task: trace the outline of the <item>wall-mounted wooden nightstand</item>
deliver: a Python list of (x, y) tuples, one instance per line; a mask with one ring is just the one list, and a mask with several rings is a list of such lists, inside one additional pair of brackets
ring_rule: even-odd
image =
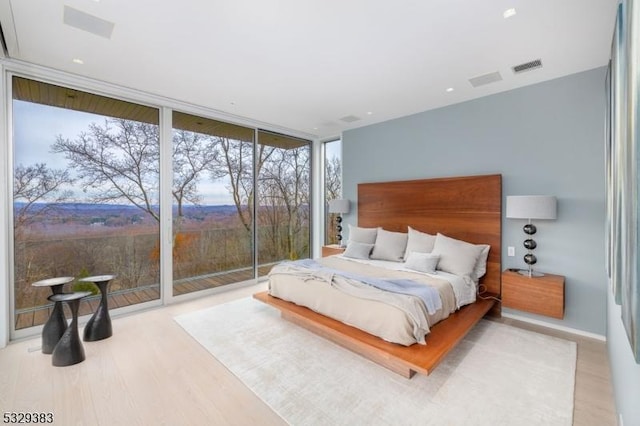
[(547, 274), (541, 277), (529, 277), (514, 271), (506, 270), (502, 274), (502, 306), (556, 318), (562, 319), (564, 315), (564, 286), (565, 278), (559, 275)]
[(346, 247), (340, 247), (340, 246), (336, 244), (331, 244), (333, 245), (326, 245), (322, 246), (322, 257), (325, 257), (338, 254), (342, 254), (344, 252), (345, 248)]

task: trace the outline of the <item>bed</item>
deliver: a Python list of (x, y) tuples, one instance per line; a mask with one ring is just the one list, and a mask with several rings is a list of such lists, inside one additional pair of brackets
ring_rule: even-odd
[[(451, 279), (438, 273), (436, 281), (430, 283), (440, 293), (442, 305), (437, 312), (425, 313), (427, 324), (408, 321), (407, 316), (413, 318), (411, 307), (402, 310), (395, 304), (336, 288), (337, 279), (333, 278), (334, 284), (296, 274), (282, 274), (277, 272), (289, 267), (281, 265), (275, 268), (276, 273), (270, 278), (270, 292), (259, 293), (254, 297), (280, 309), (284, 318), (297, 323), (382, 365), (406, 377), (410, 377), (417, 372), (428, 375), (444, 357), (486, 313), (499, 314), (499, 306), (494, 303), (500, 297), (501, 209), (501, 175), (487, 175), (362, 184), (358, 185), (358, 227), (383, 229), (388, 232), (407, 232), (410, 226), (414, 231), (440, 235), (478, 245), (485, 244), (491, 246), (486, 263), (486, 272), (477, 284), (478, 299), (458, 303), (459, 295), (451, 297)], [(375, 268), (375, 275), (393, 279), (428, 280), (433, 279), (403, 268), (389, 269), (384, 265), (372, 265), (367, 261), (358, 262), (337, 255), (311, 262), (313, 266), (347, 271), (352, 274), (366, 274)], [(413, 343), (425, 343), (419, 337), (426, 335), (426, 345)], [(477, 292), (474, 282), (473, 295)]]

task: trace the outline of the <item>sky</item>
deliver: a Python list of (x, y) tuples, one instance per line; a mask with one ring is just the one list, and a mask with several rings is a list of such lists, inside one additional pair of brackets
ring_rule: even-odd
[[(22, 101), (14, 100), (13, 105), (14, 161), (15, 166), (22, 164), (26, 167), (38, 163), (46, 163), (49, 168), (58, 169), (67, 169), (73, 174), (63, 154), (55, 154), (51, 152), (51, 147), (59, 134), (68, 139), (74, 139), (82, 132), (88, 130), (90, 123), (104, 123), (105, 116)], [(233, 204), (233, 200), (224, 180), (218, 180), (214, 182), (209, 179), (202, 179), (198, 186), (200, 192), (202, 196), (202, 204), (213, 205)], [(78, 202), (87, 201), (80, 198), (87, 196), (78, 187), (73, 190)]]
[(74, 138), (83, 131), (87, 130), (89, 125), (93, 122), (103, 122), (104, 117), (97, 115), (21, 101), (13, 101), (13, 107), (14, 161), (15, 165), (22, 164), (26, 166), (36, 163), (44, 162), (51, 168), (67, 169), (67, 162), (62, 154), (52, 154), (49, 149), (56, 139), (57, 135), (61, 135), (66, 138)]
[[(37, 163), (45, 163), (51, 169), (66, 169), (73, 177), (74, 173), (63, 154), (56, 154), (51, 152), (51, 147), (54, 143), (58, 135), (72, 140), (78, 137), (82, 132), (87, 131), (91, 123), (103, 124), (107, 117), (100, 115), (23, 101), (13, 100), (14, 165), (28, 166)], [(210, 205), (230, 205), (234, 203), (230, 192), (227, 188), (227, 180), (224, 178), (213, 181), (207, 177), (203, 177), (198, 184), (198, 189), (201, 196), (201, 204)], [(336, 156), (341, 157), (341, 140), (326, 143), (326, 159)], [(83, 193), (78, 182), (73, 190), (76, 201), (85, 203), (88, 199), (88, 195)]]
[(328, 142), (325, 145), (326, 149), (325, 154), (326, 159), (329, 159), (335, 156), (336, 156), (341, 159), (342, 153), (342, 145), (341, 140), (337, 139), (339, 140)]

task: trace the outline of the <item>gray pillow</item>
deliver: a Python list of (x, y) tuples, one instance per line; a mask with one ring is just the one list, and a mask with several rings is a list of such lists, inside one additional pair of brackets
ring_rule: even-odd
[(405, 263), (405, 268), (413, 270), (433, 274), (437, 273), (436, 268), (440, 258), (439, 256), (432, 253), (422, 253), (414, 251), (409, 254)]
[(353, 226), (349, 224), (349, 242), (356, 242), (368, 244), (375, 244), (378, 228), (364, 228)]
[(373, 259), (401, 262), (403, 259), (406, 248), (408, 235), (404, 233), (387, 231), (379, 228), (371, 257)]
[(450, 273), (461, 276), (469, 276), (473, 278), (474, 269), (481, 252), (484, 247), (448, 237), (438, 232), (432, 253), (440, 256), (440, 260), (438, 264), (438, 269)]
[(344, 257), (360, 259), (369, 259), (369, 256), (374, 245), (370, 244), (355, 242), (350, 241), (347, 246), (343, 254)]
[(436, 236), (426, 233), (421, 232), (410, 227), (408, 227), (408, 238), (406, 250), (404, 258), (407, 259), (410, 253), (414, 251), (424, 253), (428, 253), (432, 252), (436, 238)]

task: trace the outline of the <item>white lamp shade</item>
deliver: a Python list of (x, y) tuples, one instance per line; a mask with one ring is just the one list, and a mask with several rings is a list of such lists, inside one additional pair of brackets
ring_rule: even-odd
[(507, 196), (506, 201), (506, 218), (523, 219), (556, 219), (557, 213), (557, 199), (553, 196)]
[(333, 213), (344, 214), (349, 213), (350, 205), (350, 204), (348, 199), (334, 199), (329, 201), (329, 213)]

